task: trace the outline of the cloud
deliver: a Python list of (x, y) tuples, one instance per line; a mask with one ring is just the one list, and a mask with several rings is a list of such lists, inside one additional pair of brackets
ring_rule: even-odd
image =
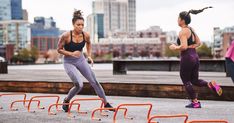
[[(234, 26), (234, 14), (230, 14), (233, 12), (234, 0), (136, 0), (136, 18), (137, 30), (145, 29), (150, 26), (159, 25), (162, 29), (166, 31), (175, 30), (178, 32), (181, 28), (177, 26), (177, 20), (179, 12), (184, 10), (197, 9), (207, 6), (214, 6), (214, 8), (207, 10), (200, 14), (196, 15), (192, 15), (192, 21), (191, 26), (194, 27), (197, 33), (200, 36), (201, 40), (207, 40), (212, 41), (213, 27), (219, 27), (223, 28), (229, 26)], [(28, 10), (30, 22), (33, 22), (33, 18), (36, 16), (41, 16), (48, 17), (52, 16), (56, 21), (59, 28), (67, 30), (72, 29), (71, 18), (72, 20), (72, 15), (74, 8), (81, 9), (84, 13), (84, 17), (85, 17), (92, 13), (92, 0), (23, 0), (23, 8)]]
[(59, 28), (67, 30), (72, 29), (72, 24), (71, 22), (74, 9), (79, 9), (83, 11), (85, 17), (91, 13), (92, 13), (92, 0), (22, 0), (23, 5), (22, 5), (25, 10), (26, 8), (29, 14), (29, 21), (32, 22), (34, 17), (37, 16), (51, 17), (52, 16), (55, 20)]
[[(142, 1), (136, 4), (141, 7), (137, 9), (137, 29), (139, 30), (144, 29), (150, 27), (148, 26), (156, 25), (160, 26), (162, 29), (166, 31), (175, 30), (178, 32), (181, 28), (177, 26), (177, 20), (179, 12), (186, 10), (187, 11), (191, 9), (199, 9), (206, 6), (211, 6), (215, 7), (213, 9), (209, 9), (197, 15), (191, 15), (192, 19), (190, 26), (192, 26), (203, 41), (212, 41), (213, 29), (213, 27), (219, 27), (223, 28), (229, 26), (233, 26), (234, 24), (234, 14), (229, 14), (233, 11), (234, 1), (230, 0), (222, 0), (224, 1), (216, 0), (186, 0), (188, 1), (182, 0), (173, 0), (170, 4), (169, 0), (160, 1), (156, 0), (152, 0), (152, 2), (145, 2), (151, 0), (145, 0), (143, 1), (139, 0), (136, 2), (140, 1)], [(138, 10), (140, 9), (141, 11)]]

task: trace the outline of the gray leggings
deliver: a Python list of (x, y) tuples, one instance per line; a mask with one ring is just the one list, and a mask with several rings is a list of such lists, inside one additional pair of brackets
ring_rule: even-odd
[(78, 58), (67, 56), (64, 57), (64, 67), (66, 72), (70, 78), (73, 82), (74, 83), (74, 87), (71, 88), (66, 98), (65, 99), (69, 101), (70, 100), (78, 93), (80, 92), (83, 87), (83, 82), (79, 74), (78, 69), (82, 75), (88, 80), (90, 84), (94, 89), (96, 93), (99, 97), (104, 99), (105, 103), (107, 103), (106, 97), (103, 89), (99, 82), (97, 81), (95, 76), (89, 65), (86, 60), (84, 56), (82, 55)]

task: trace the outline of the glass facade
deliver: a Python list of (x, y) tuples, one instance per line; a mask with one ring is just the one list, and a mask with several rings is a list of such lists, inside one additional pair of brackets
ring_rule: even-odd
[(23, 18), (22, 2), (22, 0), (0, 0), (0, 21), (3, 20), (22, 20)]
[(23, 0), (11, 0), (11, 19), (14, 20), (22, 20), (23, 18), (22, 2), (22, 1)]
[(19, 45), (15, 47), (18, 47), (19, 49), (23, 48), (26, 48), (27, 47), (28, 39), (29, 23), (10, 23), (10, 22), (7, 24), (0, 24), (0, 44), (13, 44), (17, 45), (17, 44)]
[(3, 20), (11, 20), (11, 0), (0, 0), (0, 21)]
[(99, 38), (104, 38), (104, 19), (103, 21), (104, 17), (104, 14), (96, 14), (97, 28), (98, 39)]

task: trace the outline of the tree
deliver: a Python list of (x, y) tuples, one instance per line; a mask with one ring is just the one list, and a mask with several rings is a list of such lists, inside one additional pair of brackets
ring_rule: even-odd
[(39, 56), (39, 52), (37, 48), (36, 47), (32, 47), (30, 51), (31, 56), (34, 62), (36, 61), (36, 58), (37, 60)]
[(165, 52), (165, 56), (170, 57), (179, 57), (179, 51), (178, 50), (174, 51), (169, 49), (169, 46), (171, 45), (167, 44)]
[(25, 48), (24, 48), (20, 50), (17, 54), (12, 57), (11, 61), (17, 63), (17, 62), (30, 63), (35, 63), (36, 59), (37, 59), (39, 54), (37, 49), (35, 48), (31, 48), (33, 49), (29, 50)]
[(211, 48), (209, 48), (204, 42), (198, 49), (197, 47), (197, 52), (199, 56), (199, 57), (204, 58), (211, 58), (212, 57)]

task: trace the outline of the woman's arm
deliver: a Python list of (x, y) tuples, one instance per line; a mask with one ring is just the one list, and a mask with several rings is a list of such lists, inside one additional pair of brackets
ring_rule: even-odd
[(65, 44), (66, 34), (65, 33), (61, 35), (59, 39), (57, 49), (58, 53), (59, 53), (66, 56), (72, 56), (72, 52), (70, 52), (63, 49), (65, 48), (63, 48)]
[(184, 29), (182, 29), (179, 34), (180, 44), (179, 46), (174, 44), (170, 45), (169, 49), (170, 48), (172, 50), (181, 50), (182, 51), (187, 49), (188, 48), (187, 39), (188, 41), (187, 35), (187, 31)]
[(92, 55), (92, 49), (91, 45), (90, 36), (88, 33), (85, 33), (86, 42), (86, 46), (87, 52), (88, 60), (90, 60), (92, 67), (94, 62), (94, 60), (93, 62)]
[(91, 59), (92, 54), (90, 53), (92, 53), (92, 49), (91, 44), (90, 37), (88, 33), (85, 33), (86, 41), (86, 46), (88, 58), (89, 56)]

